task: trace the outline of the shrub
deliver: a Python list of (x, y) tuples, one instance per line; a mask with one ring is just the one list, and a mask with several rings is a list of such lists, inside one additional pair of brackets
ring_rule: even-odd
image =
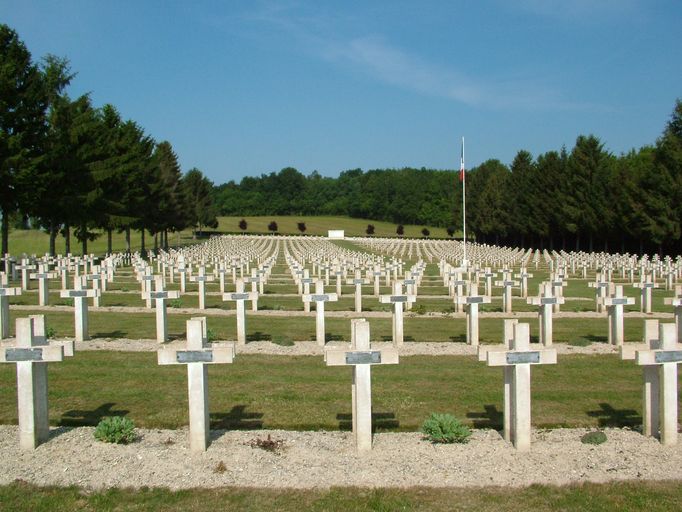
[(52, 339), (56, 337), (56, 331), (53, 327), (49, 326), (51, 327), (46, 327), (45, 332), (47, 340), (48, 339)]
[(402, 236), (404, 235), (404, 226), (401, 224), (400, 223), (397, 227), (396, 232), (397, 235)]
[(217, 339), (217, 335), (213, 330), (209, 328), (206, 332), (207, 342), (211, 343), (215, 341)]
[(368, 224), (366, 230), (365, 229), (366, 234), (371, 236), (372, 235), (375, 233), (375, 228), (373, 224)]
[(594, 431), (583, 435), (581, 438), (581, 442), (584, 444), (600, 445), (607, 441), (607, 435), (602, 431)]
[(182, 302), (180, 298), (176, 299), (169, 300), (169, 306), (172, 308), (181, 308), (182, 306)]
[(421, 429), (426, 439), (434, 443), (467, 443), (472, 431), (452, 415), (448, 414), (431, 413), (429, 417), (423, 424)]
[(105, 442), (120, 444), (127, 444), (134, 441), (136, 436), (134, 430), (134, 424), (132, 420), (121, 416), (114, 416), (112, 417), (107, 417), (100, 421), (95, 430), (94, 435), (96, 439)]
[(429, 237), (430, 235), (430, 230), (426, 227), (422, 229), (421, 232), (424, 237)]

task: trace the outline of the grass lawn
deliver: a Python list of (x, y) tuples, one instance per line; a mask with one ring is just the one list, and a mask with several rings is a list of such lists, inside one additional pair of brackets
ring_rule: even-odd
[(333, 488), (322, 490), (281, 490), (254, 488), (231, 488), (171, 491), (160, 489), (123, 490), (116, 489), (94, 492), (85, 492), (77, 488), (40, 487), (19, 483), (0, 487), (0, 510), (23, 512), (56, 512), (60, 511), (105, 512), (133, 511), (140, 512), (210, 512), (221, 510), (297, 512), (306, 511), (328, 512), (369, 511), (451, 511), (510, 512), (526, 511), (545, 512), (569, 511), (576, 512), (610, 512), (617, 511), (672, 512), (682, 509), (682, 483), (675, 481), (656, 482), (626, 482), (601, 484), (591, 483), (559, 487), (536, 485), (525, 488), (436, 489), (430, 488), (382, 489)]
[[(238, 429), (345, 430), (350, 429), (350, 404), (351, 370), (343, 367), (325, 367), (322, 356), (239, 355), (233, 365), (209, 365), (212, 428)], [(187, 424), (186, 368), (182, 366), (158, 366), (155, 353), (87, 351), (59, 363), (49, 364), (50, 423), (54, 425), (96, 425), (105, 415), (128, 415), (138, 426), (150, 428), (177, 428)], [(378, 431), (417, 431), (430, 412), (450, 412), (476, 428), (502, 428), (503, 374), (499, 368), (490, 368), (469, 356), (412, 356), (402, 358), (399, 365), (375, 367), (373, 373), (373, 396), (374, 426)], [(636, 426), (641, 424), (642, 371), (634, 363), (621, 361), (616, 355), (598, 356), (560, 356), (558, 365), (536, 366), (532, 369), (533, 425), (537, 427), (576, 426)], [(14, 365), (0, 365), (0, 424), (16, 424), (16, 371)]]

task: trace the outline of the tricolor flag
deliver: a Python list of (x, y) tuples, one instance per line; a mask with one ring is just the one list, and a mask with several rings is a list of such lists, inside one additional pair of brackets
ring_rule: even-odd
[(459, 181), (463, 182), (465, 178), (465, 174), (464, 153), (464, 148), (463, 141), (462, 139), (461, 154), (461, 164), (460, 168)]

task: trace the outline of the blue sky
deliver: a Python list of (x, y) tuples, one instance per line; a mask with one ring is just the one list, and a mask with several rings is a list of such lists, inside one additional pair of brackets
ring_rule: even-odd
[(344, 170), (412, 166), (445, 169), (459, 168), (459, 139), (465, 136), (467, 168), (493, 157), (509, 164), (518, 150), (525, 149), (536, 155), (565, 145), (570, 149), (579, 134), (594, 134), (615, 154), (656, 142), (682, 92), (682, 3), (678, 0), (637, 0), (323, 1), (67, 1), (0, 0), (0, 21), (14, 28), (37, 60), (48, 53), (68, 57), (77, 76), (68, 92), (74, 96), (90, 91), (96, 106), (112, 102), (126, 119), (136, 120), (154, 139), (171, 141), (184, 171), (196, 166), (217, 184), (293, 166), (306, 175), (314, 170), (332, 177)]

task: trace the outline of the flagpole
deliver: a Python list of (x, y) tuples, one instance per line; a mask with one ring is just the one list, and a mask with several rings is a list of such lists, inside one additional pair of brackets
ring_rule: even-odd
[(465, 170), (464, 155), (464, 138), (462, 135), (461, 148), (461, 163), (460, 172), (462, 176), (462, 187), (463, 219), (463, 257), (462, 266), (466, 269), (468, 265), (466, 250), (466, 240), (467, 242), (466, 233), (466, 179), (464, 175)]

